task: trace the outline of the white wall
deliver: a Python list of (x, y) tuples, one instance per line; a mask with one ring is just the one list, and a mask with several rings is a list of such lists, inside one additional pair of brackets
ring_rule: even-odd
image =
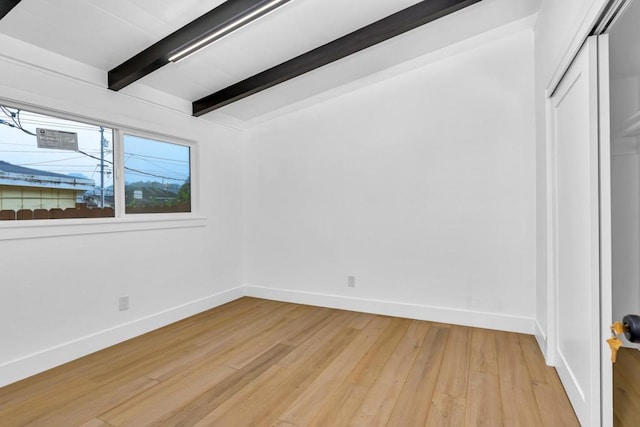
[[(627, 136), (628, 120), (640, 111), (640, 92), (639, 78), (617, 71), (616, 67), (626, 65), (626, 58), (612, 58), (611, 111), (612, 143), (611, 177), (612, 183), (612, 224), (613, 320), (621, 320), (625, 315), (640, 313), (640, 156), (637, 136)], [(619, 38), (614, 32), (611, 36), (611, 42), (629, 44), (628, 40)]]
[[(246, 176), (246, 281), (250, 294), (271, 298), (533, 333), (535, 310), (535, 164), (533, 92), (533, 32), (527, 29), (489, 42), (482, 46), (359, 89), (257, 127), (247, 132)], [(356, 275), (356, 288), (347, 287), (347, 275)]]
[(546, 112), (545, 107), (546, 91), (553, 88), (587, 36), (605, 4), (607, 0), (542, 0), (535, 29), (535, 105), (536, 127), (536, 246), (536, 336), (544, 352), (546, 348), (548, 321), (548, 288), (547, 271), (548, 267), (547, 256), (548, 234), (547, 219), (547, 185)]
[(640, 313), (640, 204), (640, 158), (636, 147), (634, 151), (614, 152), (612, 156), (612, 235), (613, 245), (612, 249), (613, 275), (613, 319), (621, 321), (625, 315)]
[[(0, 99), (11, 100), (195, 141), (199, 158), (200, 208), (195, 221), (167, 221), (136, 223), (108, 220), (101, 224), (62, 222), (55, 225), (16, 223), (2, 223), (0, 231), (0, 386), (243, 295), (238, 288), (242, 283), (241, 194), (242, 151), (237, 141), (239, 133), (186, 115), (177, 107), (173, 109), (144, 102), (134, 96), (136, 89), (130, 90), (129, 95), (105, 90), (104, 73), (4, 37), (1, 44), (7, 47), (0, 56)], [(118, 312), (118, 296), (130, 296), (130, 310)]]

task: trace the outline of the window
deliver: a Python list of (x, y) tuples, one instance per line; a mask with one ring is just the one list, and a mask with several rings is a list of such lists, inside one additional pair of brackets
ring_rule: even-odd
[(125, 211), (128, 214), (143, 213), (191, 212), (190, 150), (188, 146), (124, 134), (124, 141)]
[(113, 130), (105, 127), (40, 114), (0, 105), (0, 219), (47, 219), (89, 217), (114, 217), (113, 165)]
[(122, 132), (118, 129), (41, 114), (0, 105), (0, 221), (8, 220), (114, 217), (126, 215), (168, 213), (192, 212), (191, 187), (191, 147), (186, 143), (169, 142)]

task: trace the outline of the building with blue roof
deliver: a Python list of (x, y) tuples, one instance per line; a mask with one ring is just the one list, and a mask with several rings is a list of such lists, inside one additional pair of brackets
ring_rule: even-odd
[(94, 180), (66, 175), (43, 170), (34, 169), (16, 165), (0, 160), (0, 210), (43, 209), (62, 208), (60, 209), (72, 208), (76, 206), (76, 201), (81, 198), (83, 193), (89, 190), (93, 190), (95, 186)]

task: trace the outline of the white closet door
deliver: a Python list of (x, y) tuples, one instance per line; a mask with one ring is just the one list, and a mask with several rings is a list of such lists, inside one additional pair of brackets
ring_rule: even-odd
[[(601, 313), (601, 296), (608, 292), (600, 286), (608, 286), (610, 296), (610, 281), (601, 281), (600, 196), (600, 160), (598, 60), (598, 37), (589, 37), (550, 99), (552, 217), (553, 314), (552, 355), (559, 375), (582, 426), (601, 426), (601, 365), (603, 361), (603, 343)], [(610, 216), (604, 212), (603, 218)]]

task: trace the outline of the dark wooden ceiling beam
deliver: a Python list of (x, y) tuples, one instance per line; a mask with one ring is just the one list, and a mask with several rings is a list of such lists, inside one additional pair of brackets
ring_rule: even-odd
[(326, 44), (209, 95), (193, 102), (193, 116), (200, 116), (234, 102), (338, 60), (445, 16), (478, 2), (482, 0), (425, 0)]
[(9, 13), (21, 0), (2, 0), (4, 1), (0, 1), (0, 19), (1, 19)]
[(108, 72), (108, 88), (116, 91), (121, 89), (156, 70), (169, 63), (170, 54), (206, 33), (211, 32), (226, 25), (233, 20), (265, 4), (268, 0), (227, 0), (219, 6), (176, 31), (114, 68)]

